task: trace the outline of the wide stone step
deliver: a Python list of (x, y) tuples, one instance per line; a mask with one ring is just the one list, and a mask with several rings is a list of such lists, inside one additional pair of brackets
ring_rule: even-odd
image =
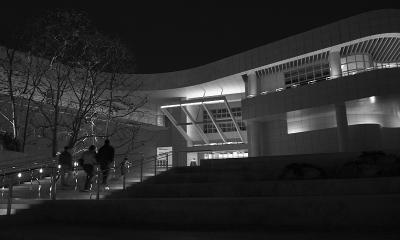
[(369, 194), (385, 194), (400, 193), (400, 177), (387, 177), (385, 178), (349, 179), (329, 179), (307, 180), (273, 181), (241, 182), (207, 183), (160, 184), (137, 184), (123, 191), (114, 192), (107, 198), (123, 198), (146, 197), (243, 197), (266, 196), (281, 196), (316, 195), (346, 195)]
[(168, 199), (155, 198), (91, 201), (78, 200), (74, 201), (48, 201), (41, 205), (36, 205), (29, 209), (23, 211), (7, 220), (8, 224), (22, 224), (34, 221), (43, 224), (50, 223), (79, 225), (112, 226), (125, 226), (152, 228), (163, 227), (171, 229), (199, 229), (233, 227), (280, 228), (284, 227), (305, 229), (310, 228), (326, 229), (345, 228), (385, 228), (398, 229), (400, 225), (400, 194), (385, 194), (383, 195), (311, 196), (238, 198), (172, 198)]
[(187, 183), (216, 182), (232, 182), (253, 181), (257, 181), (270, 180), (277, 179), (278, 175), (275, 172), (275, 175), (268, 174), (262, 171), (252, 171), (238, 171), (212, 172), (214, 171), (206, 172), (177, 173), (174, 172), (157, 175), (157, 177), (148, 179), (145, 183)]

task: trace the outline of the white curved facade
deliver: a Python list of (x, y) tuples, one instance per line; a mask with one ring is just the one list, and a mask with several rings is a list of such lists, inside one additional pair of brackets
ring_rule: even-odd
[(169, 147), (181, 153), (174, 155), (175, 165), (184, 165), (205, 158), (226, 158), (252, 156), (296, 154), (400, 148), (400, 91), (400, 10), (379, 10), (355, 16), (315, 29), (199, 67), (170, 73), (129, 75), (144, 82), (143, 94), (150, 96), (150, 107), (158, 117), (161, 126), (164, 114), (167, 128), (156, 143), (157, 147)]

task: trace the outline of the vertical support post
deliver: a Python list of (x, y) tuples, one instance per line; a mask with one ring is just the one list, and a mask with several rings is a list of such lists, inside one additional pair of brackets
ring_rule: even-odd
[(125, 173), (126, 169), (127, 158), (126, 156), (122, 162), (121, 163), (121, 167), (120, 165), (121, 169), (120, 170), (121, 172), (123, 184), (123, 190), (127, 189), (126, 188), (126, 177)]
[(247, 124), (248, 141), (249, 151), (249, 157), (256, 157), (262, 155), (261, 149), (262, 147), (262, 135), (261, 137), (262, 129), (262, 123), (254, 121), (248, 121)]
[(97, 182), (96, 196), (96, 200), (99, 200), (100, 198), (100, 171), (98, 167), (97, 169), (97, 180), (96, 178)]
[(56, 200), (56, 185), (57, 171), (55, 169), (57, 168), (54, 166), (52, 166), (52, 175), (51, 192), (51, 200)]
[(328, 59), (330, 67), (330, 79), (332, 79), (337, 78), (342, 76), (341, 64), (340, 57), (340, 49), (334, 49), (336, 50), (331, 50), (329, 53), (329, 55)]
[(169, 154), (167, 152), (166, 157), (166, 168), (167, 172), (169, 168), (168, 160), (170, 160), (168, 158)]
[(337, 126), (337, 130), (338, 148), (339, 152), (345, 152), (349, 150), (348, 147), (348, 122), (347, 117), (346, 106), (344, 102), (340, 102), (342, 103), (336, 103), (335, 106), (335, 110)]
[(154, 159), (154, 176), (158, 175), (157, 174), (157, 156), (155, 156)]
[(112, 177), (113, 179), (116, 178), (116, 162), (114, 159), (113, 164), (113, 176)]
[(144, 155), (143, 153), (140, 161), (140, 182), (144, 181), (143, 180), (143, 167)]
[(11, 215), (12, 198), (13, 192), (13, 185), (11, 181), (10, 182), (8, 188), (8, 194), (7, 209), (7, 216)]

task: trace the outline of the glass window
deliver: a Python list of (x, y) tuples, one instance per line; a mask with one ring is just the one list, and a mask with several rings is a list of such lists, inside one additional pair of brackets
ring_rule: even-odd
[(363, 59), (363, 55), (356, 55), (356, 61), (359, 62), (363, 62), (364, 60)]
[(355, 57), (353, 54), (352, 56), (348, 56), (347, 58), (347, 62), (350, 63), (351, 62), (355, 62), (356, 60), (355, 61)]
[(356, 70), (356, 63), (354, 62), (350, 62), (352, 63), (348, 63), (348, 71)]

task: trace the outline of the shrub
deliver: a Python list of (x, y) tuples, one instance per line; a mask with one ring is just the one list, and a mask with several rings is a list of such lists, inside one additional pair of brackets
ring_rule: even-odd
[(13, 138), (13, 137), (10, 133), (6, 132), (1, 132), (0, 135), (0, 144), (2, 144), (4, 149), (12, 151), (20, 151), (21, 144), (17, 138)]
[(314, 179), (327, 177), (325, 171), (321, 168), (317, 166), (311, 164), (303, 163), (294, 163), (287, 165), (283, 170), (279, 178), (282, 179)]

